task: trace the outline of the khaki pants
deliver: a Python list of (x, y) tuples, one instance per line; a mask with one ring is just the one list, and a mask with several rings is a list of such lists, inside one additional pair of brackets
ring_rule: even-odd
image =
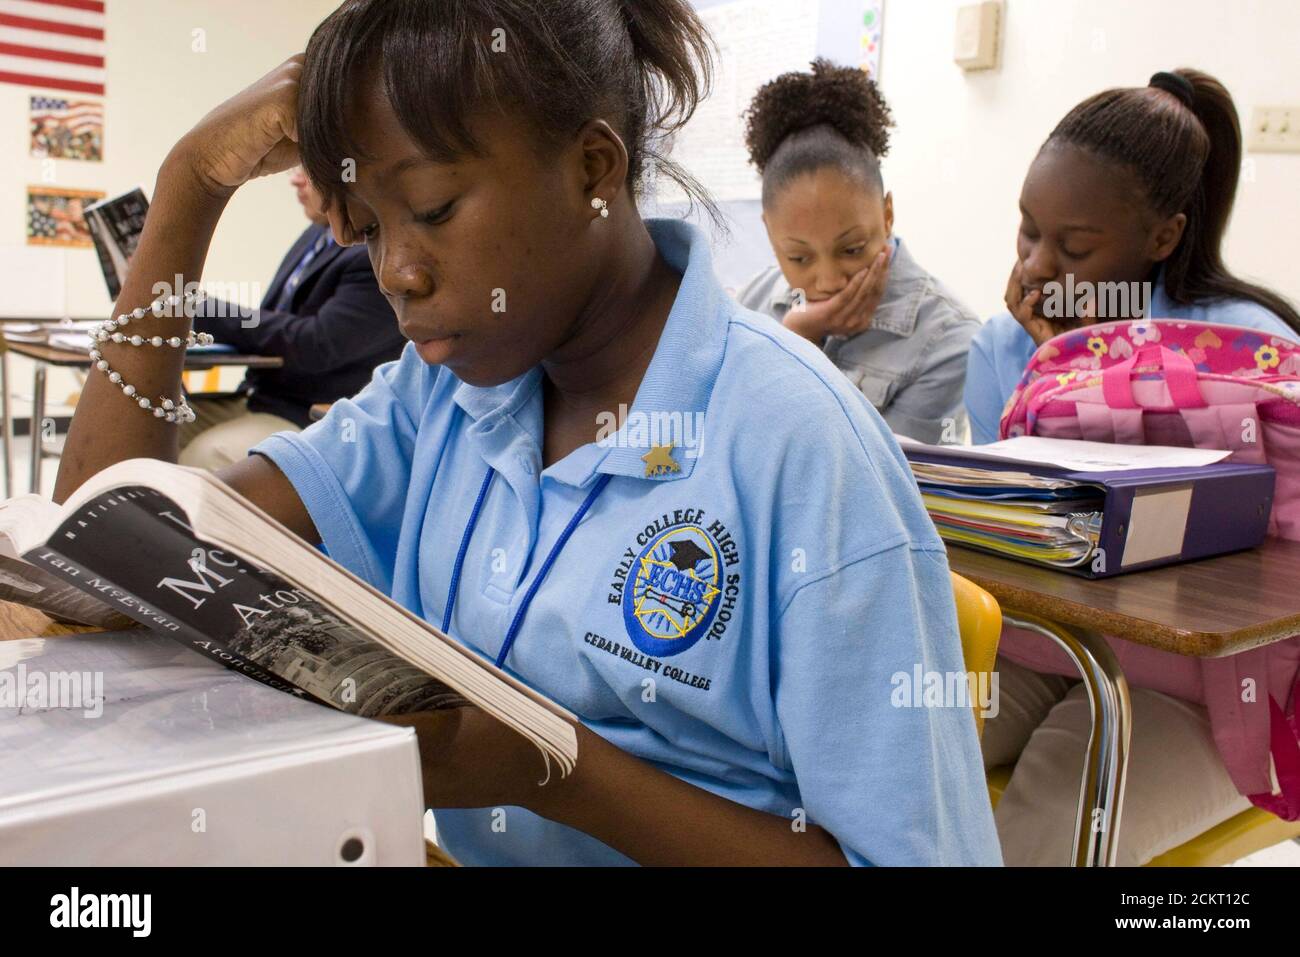
[(246, 457), (248, 449), (270, 435), (280, 431), (300, 431), (300, 427), (291, 421), (268, 413), (248, 412), (246, 397), (241, 396), (210, 398), (191, 396), (189, 400), (196, 416), (196, 420), (181, 427), (179, 464), (188, 466), (216, 470)]
[[(982, 740), (985, 768), (1015, 763), (1015, 770), (994, 814), (1005, 862), (1009, 866), (1068, 866), (1070, 862), (1084, 762), (1091, 726), (1091, 710), (1082, 681), (1038, 673), (998, 656), (1000, 712), (986, 722)], [(1130, 688), (1133, 719), (1124, 801), (1119, 824), (1118, 863), (1123, 866), (1139, 866), (1252, 806), (1234, 787), (1213, 740), (1206, 708), (1147, 689)]]

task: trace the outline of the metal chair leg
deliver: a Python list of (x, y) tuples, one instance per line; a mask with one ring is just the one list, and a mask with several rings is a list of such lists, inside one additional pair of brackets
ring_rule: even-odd
[(14, 497), (13, 477), (13, 450), (12, 443), (13, 423), (10, 402), (8, 351), (0, 341), (0, 416), (3, 432), (3, 457), (4, 491), (5, 498)]
[(1052, 640), (1068, 654), (1080, 672), (1089, 697), (1093, 722), (1080, 792), (1073, 857), (1075, 866), (1114, 866), (1116, 860), (1132, 721), (1131, 704), (1126, 680), (1113, 651), (1101, 634), (1083, 629), (1069, 629), (1035, 615), (1004, 610), (1004, 623), (1031, 631)]
[(31, 440), (30, 489), (32, 493), (39, 494), (41, 490), (41, 468), (44, 449), (43, 442), (43, 422), (45, 413), (46, 369), (44, 364), (38, 361), (35, 365), (33, 399), (31, 414)]

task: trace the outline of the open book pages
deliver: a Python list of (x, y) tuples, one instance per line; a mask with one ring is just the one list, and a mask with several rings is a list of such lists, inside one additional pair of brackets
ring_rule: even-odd
[(574, 716), (447, 636), (330, 559), (206, 471), (145, 459), (121, 461), (91, 478), (60, 507), (31, 495), (0, 505), (0, 555), (18, 556), (100, 600), (103, 604), (267, 684), (354, 713), (371, 716), (458, 706), (465, 698), (531, 740), (565, 775), (575, 766), (577, 745)]
[(29, 563), (22, 558), (17, 546), (5, 530), (29, 525), (44, 527), (57, 521), (58, 507), (38, 495), (25, 495), (0, 503), (0, 600), (18, 603), (35, 608), (54, 620), (68, 624), (92, 626), (112, 630), (120, 630), (134, 627), (137, 622), (69, 582), (66, 577)]

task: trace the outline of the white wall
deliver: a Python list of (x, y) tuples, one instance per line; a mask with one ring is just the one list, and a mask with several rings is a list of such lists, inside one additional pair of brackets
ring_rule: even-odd
[[(965, 74), (951, 62), (956, 0), (886, 0), (881, 83), (899, 122), (884, 170), (898, 206), (899, 227), (922, 262), (948, 282), (982, 315), (997, 310), (1014, 253), (1017, 195), (1027, 165), (1052, 126), (1077, 100), (1109, 85), (1143, 83), (1156, 70), (1190, 64), (1217, 74), (1235, 95), (1244, 118), (1256, 103), (1300, 103), (1300, 62), (1293, 47), (1300, 34), (1300, 2), (1289, 0), (1007, 0), (1002, 66), (994, 72)], [(303, 47), (312, 27), (337, 4), (330, 0), (109, 0), (105, 163), (57, 162), (55, 185), (117, 193), (141, 184), (151, 196), (157, 166), (169, 148), (201, 114)], [(1250, 156), (1226, 250), (1230, 265), (1300, 301), (1300, 229), (1300, 153)], [(265, 283), (304, 221), (283, 176), (249, 184), (232, 200), (214, 241), (205, 276), (230, 283)], [(42, 162), (27, 155), (28, 89), (0, 83), (0, 148), (8, 161), (0, 167), (0, 256), (25, 243), (25, 186), (42, 182)], [(39, 251), (66, 260), (66, 309), (72, 314), (105, 315), (110, 307), (93, 250)], [(191, 50), (194, 29), (206, 30), (206, 54)], [(0, 287), (0, 314), (11, 293)]]
[[(1144, 85), (1155, 71), (1191, 65), (1217, 76), (1232, 91), (1244, 123), (1255, 105), (1300, 104), (1300, 2), (1280, 0), (1007, 0), (1001, 66), (998, 70), (964, 74), (952, 61), (956, 9), (962, 0), (886, 0), (881, 82), (898, 124), (883, 172), (895, 196), (899, 230), (921, 262), (953, 287), (980, 315), (997, 312), (1014, 256), (1019, 191), (1027, 166), (1054, 125), (1079, 100), (1106, 87)], [(1270, 285), (1300, 304), (1300, 154), (1248, 154), (1225, 252), (1229, 266), (1239, 273)]]
[[(111, 196), (140, 185), (151, 198), (158, 167), (169, 149), (204, 113), (304, 47), (313, 27), (339, 3), (335, 0), (108, 0), (104, 163), (56, 161), (54, 187), (103, 190)], [(43, 185), (44, 161), (29, 156), (29, 96), (34, 93), (77, 96), (0, 83), (0, 208), (0, 256), (38, 256), (54, 264), (62, 257), (66, 265), (65, 290), (49, 289), (49, 299), (64, 297), (66, 313), (106, 318), (112, 306), (93, 249), (23, 251), (27, 185)], [(213, 243), (205, 278), (246, 284), (267, 283), (291, 242), (306, 224), (284, 175), (251, 183), (232, 200)], [(0, 288), (0, 314), (10, 311), (6, 304), (19, 301), (18, 293)], [(194, 30), (205, 30), (206, 53), (194, 51)]]

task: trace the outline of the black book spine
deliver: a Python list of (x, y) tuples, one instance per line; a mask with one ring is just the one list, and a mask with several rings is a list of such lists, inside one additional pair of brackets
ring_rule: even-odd
[(466, 704), (459, 695), (337, 617), (312, 596), (272, 572), (197, 538), (184, 511), (165, 495), (150, 487), (124, 487), (97, 496), (62, 523), (43, 546), (25, 552), (24, 558), (51, 571), (160, 634), (166, 634), (232, 669), (283, 691), (366, 716), (434, 710)]
[(93, 209), (86, 211), (84, 215), (100, 264), (111, 299), (116, 300), (121, 290), (121, 277), (114, 262), (108, 244), (114, 240), (108, 233), (108, 226), (99, 210)]

